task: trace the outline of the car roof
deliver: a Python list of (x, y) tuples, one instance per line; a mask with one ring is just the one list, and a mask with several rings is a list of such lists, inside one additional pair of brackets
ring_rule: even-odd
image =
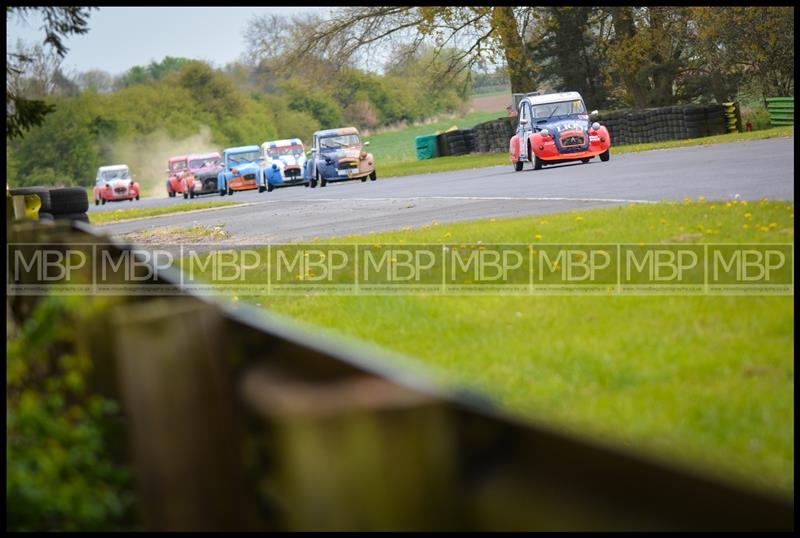
[(241, 153), (253, 151), (260, 151), (260, 147), (255, 145), (245, 146), (234, 147), (228, 148), (223, 151), (226, 153)]
[(98, 168), (98, 172), (105, 171), (128, 169), (127, 165), (122, 164), (120, 165), (116, 165), (102, 166)]
[(169, 162), (172, 162), (182, 160), (186, 160), (187, 158), (186, 154), (181, 156), (174, 156), (169, 158)]
[(525, 97), (523, 100), (527, 100), (533, 105), (552, 103), (582, 99), (580, 93), (576, 91), (566, 92), (554, 93), (542, 95)]
[(186, 157), (190, 160), (203, 159), (205, 159), (213, 157), (219, 158), (220, 156), (219, 152), (211, 152), (207, 153), (190, 154)]
[(359, 133), (356, 127), (345, 127), (342, 128), (323, 130), (315, 132), (315, 136), (319, 136), (321, 137), (328, 136), (349, 135), (354, 134), (358, 135)]
[(292, 139), (285, 139), (270, 141), (266, 141), (262, 144), (262, 148), (269, 147), (279, 147), (295, 145), (302, 145), (302, 141), (296, 137)]

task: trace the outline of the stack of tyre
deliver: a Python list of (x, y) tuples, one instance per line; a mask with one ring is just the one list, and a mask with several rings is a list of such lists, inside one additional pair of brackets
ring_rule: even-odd
[(460, 129), (443, 133), (438, 136), (437, 141), (439, 156), (453, 156), (467, 154), (475, 151), (476, 145), (476, 135), (472, 129)]
[(484, 122), (473, 127), (476, 142), (475, 151), (482, 152), (507, 152), (510, 138), (514, 135), (516, 128), (516, 118), (501, 118), (501, 119)]
[(612, 111), (601, 113), (597, 120), (607, 127), (614, 145), (658, 142), (662, 141), (702, 137), (726, 133), (725, 107), (713, 103), (712, 105), (694, 105)]
[(39, 221), (46, 221), (64, 220), (89, 222), (87, 213), (89, 206), (88, 196), (86, 190), (80, 187), (47, 188), (43, 187), (23, 187), (9, 190), (12, 195), (36, 195), (40, 198)]

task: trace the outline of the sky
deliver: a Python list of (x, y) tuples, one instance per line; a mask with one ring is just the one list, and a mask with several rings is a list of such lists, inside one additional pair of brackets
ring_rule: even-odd
[[(246, 49), (243, 34), (248, 20), (262, 14), (297, 15), (319, 13), (324, 16), (332, 8), (316, 7), (104, 7), (90, 12), (88, 33), (68, 37), (64, 43), (69, 49), (62, 65), (64, 72), (101, 69), (117, 76), (135, 65), (145, 65), (168, 56), (206, 60), (217, 68), (238, 59)], [(17, 17), (7, 18), (7, 49), (13, 49), (19, 37), (28, 44), (41, 43), (44, 38), (40, 18), (31, 12), (26, 18), (26, 22), (20, 22)]]

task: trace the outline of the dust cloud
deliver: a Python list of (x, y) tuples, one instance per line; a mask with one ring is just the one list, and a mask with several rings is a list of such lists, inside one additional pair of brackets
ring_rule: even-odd
[(127, 164), (136, 182), (139, 182), (142, 196), (155, 197), (167, 197), (165, 185), (167, 176), (166, 171), (169, 157), (198, 153), (221, 151), (212, 141), (211, 130), (206, 126), (201, 126), (197, 133), (183, 139), (176, 139), (163, 131), (157, 131), (131, 140), (114, 143), (110, 148), (110, 152), (113, 162), (102, 164)]

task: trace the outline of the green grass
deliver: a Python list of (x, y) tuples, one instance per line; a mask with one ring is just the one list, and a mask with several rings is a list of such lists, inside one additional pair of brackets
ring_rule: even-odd
[(371, 143), (368, 149), (373, 154), (380, 169), (385, 163), (395, 161), (414, 161), (416, 157), (416, 137), (421, 135), (434, 134), (437, 130), (444, 131), (455, 125), (461, 129), (470, 128), (479, 123), (499, 118), (505, 115), (505, 110), (496, 112), (475, 112), (459, 118), (449, 119), (439, 121), (424, 125), (412, 126), (363, 137)]
[[(508, 153), (474, 153), (466, 155), (451, 157), (444, 157), (420, 161), (410, 160), (391, 160), (384, 162), (378, 161), (378, 171), (382, 177), (391, 177), (451, 171), (501, 165), (510, 165)], [(652, 150), (706, 145), (793, 136), (793, 126), (783, 126), (763, 130), (741, 133), (733, 133), (700, 138), (618, 146), (612, 146), (611, 153), (615, 155)]]
[[(793, 490), (794, 415), (793, 410), (793, 296), (556, 296), (414, 296), (308, 296), (243, 298), (273, 311), (417, 358), (448, 384), (465, 385), (493, 396), (505, 409), (584, 436), (594, 436), (708, 473), (786, 495)], [(732, 203), (688, 200), (683, 203), (639, 205), (502, 220), (494, 219), (449, 225), (431, 224), (417, 229), (322, 241), (334, 243), (497, 242), (793, 242), (793, 204), (778, 202)]]
[(236, 202), (221, 202), (208, 201), (204, 202), (199, 202), (183, 204), (177, 204), (163, 207), (140, 209), (122, 209), (108, 212), (96, 213), (89, 212), (90, 223), (95, 224), (114, 223), (132, 219), (160, 216), (167, 214), (221, 207), (236, 205)]

